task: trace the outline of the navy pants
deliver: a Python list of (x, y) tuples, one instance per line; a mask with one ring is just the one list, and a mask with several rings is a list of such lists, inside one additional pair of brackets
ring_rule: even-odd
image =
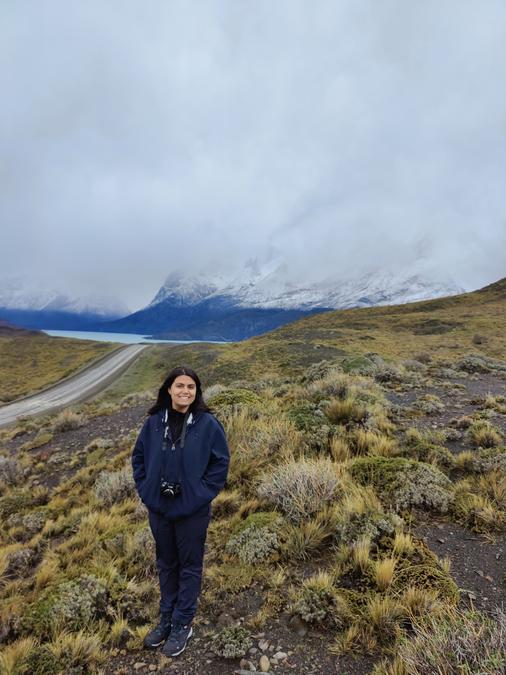
[(211, 506), (207, 505), (191, 516), (177, 520), (169, 520), (162, 515), (149, 510), (149, 522), (156, 546), (156, 558), (160, 589), (160, 614), (172, 615), (172, 623), (189, 624), (194, 618), (200, 593), (206, 533), (210, 520)]

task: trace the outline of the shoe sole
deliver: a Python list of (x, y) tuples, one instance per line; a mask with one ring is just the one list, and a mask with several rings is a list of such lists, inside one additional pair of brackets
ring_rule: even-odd
[(143, 643), (145, 648), (151, 649), (155, 649), (164, 643), (165, 641), (163, 638), (160, 642), (156, 643)]
[(184, 645), (180, 650), (176, 652), (173, 652), (169, 655), (173, 657), (176, 656), (177, 656), (183, 652), (186, 648), (188, 640), (192, 637), (193, 633), (193, 629), (191, 626), (188, 636)]

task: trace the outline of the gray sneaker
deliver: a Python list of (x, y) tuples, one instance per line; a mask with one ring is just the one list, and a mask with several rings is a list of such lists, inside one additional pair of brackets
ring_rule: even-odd
[(171, 631), (171, 616), (162, 614), (159, 623), (144, 637), (144, 646), (153, 649), (161, 645), (168, 637)]
[(193, 629), (191, 625), (183, 625), (179, 623), (174, 623), (172, 626), (169, 637), (162, 648), (162, 653), (166, 656), (176, 656), (180, 654), (185, 650), (188, 640), (193, 634)]

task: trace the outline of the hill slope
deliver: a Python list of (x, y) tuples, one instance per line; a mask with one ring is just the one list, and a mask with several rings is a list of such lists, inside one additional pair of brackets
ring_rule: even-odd
[(460, 295), (400, 305), (330, 311), (296, 321), (263, 335), (230, 345), (211, 345), (155, 346), (136, 363), (134, 368), (107, 394), (114, 397), (132, 391), (154, 387), (174, 363), (191, 363), (208, 383), (227, 382), (241, 378), (258, 378), (273, 372), (289, 375), (299, 374), (311, 364), (323, 360), (338, 360), (374, 352), (387, 359), (408, 359), (424, 353), (436, 361), (453, 361), (471, 351), (495, 358), (502, 358), (506, 352), (506, 278), (481, 289)]

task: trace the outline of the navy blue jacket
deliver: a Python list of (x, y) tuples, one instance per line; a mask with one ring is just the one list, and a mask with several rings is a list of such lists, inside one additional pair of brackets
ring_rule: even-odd
[[(194, 413), (189, 419), (183, 449), (178, 442), (173, 450), (170, 443), (168, 449), (163, 450), (163, 439), (165, 428), (163, 417), (166, 411), (162, 410), (147, 418), (136, 441), (132, 454), (133, 476), (139, 496), (145, 505), (151, 510), (161, 514), (172, 520), (189, 516), (213, 500), (224, 486), (228, 472), (229, 458), (229, 451), (222, 424), (209, 412)], [(160, 495), (160, 484), (162, 476), (169, 481), (179, 480), (181, 487), (181, 494), (173, 498)], [(176, 466), (178, 477), (173, 473)]]

